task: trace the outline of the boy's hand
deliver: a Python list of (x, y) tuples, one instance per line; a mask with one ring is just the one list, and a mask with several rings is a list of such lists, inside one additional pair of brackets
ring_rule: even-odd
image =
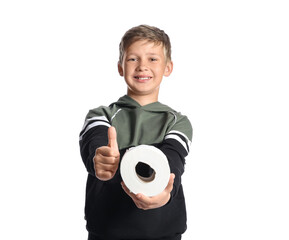
[(116, 131), (114, 127), (110, 127), (108, 130), (108, 146), (99, 147), (96, 151), (95, 155), (93, 159), (94, 163), (95, 173), (96, 177), (101, 180), (104, 181), (110, 180), (115, 174), (118, 168), (120, 156), (117, 140), (117, 135)]
[(175, 175), (172, 173), (170, 176), (170, 178), (167, 186), (164, 190), (164, 191), (159, 194), (155, 196), (149, 197), (144, 195), (140, 193), (136, 194), (131, 193), (130, 191), (123, 182), (121, 184), (124, 190), (132, 199), (138, 208), (141, 209), (146, 210), (151, 209), (158, 208), (163, 206), (170, 200), (171, 194), (170, 194), (173, 188), (173, 186)]

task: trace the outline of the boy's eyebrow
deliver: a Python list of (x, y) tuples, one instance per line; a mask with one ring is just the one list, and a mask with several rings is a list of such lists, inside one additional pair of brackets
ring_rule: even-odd
[[(146, 53), (146, 55), (157, 55), (158, 56), (160, 54), (156, 53)], [(139, 54), (133, 53), (128, 53), (127, 56), (133, 55), (137, 55)]]
[(145, 55), (160, 55), (157, 53), (148, 53)]

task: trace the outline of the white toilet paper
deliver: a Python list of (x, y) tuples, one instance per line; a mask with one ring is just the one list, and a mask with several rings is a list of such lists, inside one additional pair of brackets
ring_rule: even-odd
[[(147, 196), (154, 196), (160, 193), (164, 190), (168, 183), (170, 176), (170, 168), (166, 157), (163, 152), (155, 147), (146, 145), (141, 145), (127, 150), (122, 159), (120, 167), (120, 172), (123, 180), (125, 184), (133, 194), (141, 193)], [(154, 171), (154, 173), (151, 177), (147, 178), (140, 177), (136, 172), (136, 165), (140, 162), (145, 163), (151, 167)]]

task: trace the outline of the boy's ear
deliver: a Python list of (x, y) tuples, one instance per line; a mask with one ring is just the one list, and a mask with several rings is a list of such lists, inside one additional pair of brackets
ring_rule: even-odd
[(123, 78), (123, 69), (119, 61), (118, 63), (118, 71), (121, 77), (122, 76)]
[(166, 67), (164, 74), (165, 77), (171, 76), (169, 75), (172, 73), (173, 69), (173, 62), (171, 61), (169, 61), (166, 66)]

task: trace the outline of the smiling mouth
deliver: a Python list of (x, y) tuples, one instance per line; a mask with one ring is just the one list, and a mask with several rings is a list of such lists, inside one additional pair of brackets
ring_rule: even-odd
[(147, 76), (134, 76), (134, 78), (140, 81), (146, 81), (151, 79), (153, 77)]

